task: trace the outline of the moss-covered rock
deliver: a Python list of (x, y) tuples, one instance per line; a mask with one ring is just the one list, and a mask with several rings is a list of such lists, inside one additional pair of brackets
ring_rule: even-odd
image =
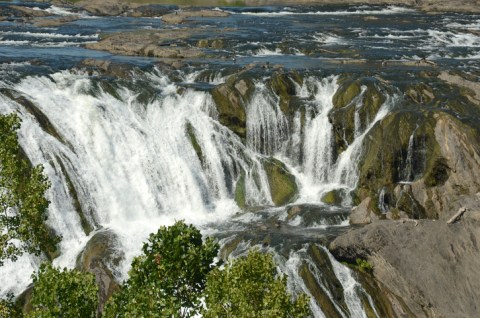
[(323, 195), (321, 199), (322, 202), (331, 205), (339, 205), (341, 204), (343, 199), (341, 191), (337, 190), (331, 190)]
[(235, 188), (235, 201), (240, 208), (244, 209), (246, 206), (246, 201), (245, 182), (245, 175), (242, 175), (237, 182)]
[(289, 203), (293, 201), (297, 197), (298, 193), (298, 189), (295, 177), (291, 174), (283, 163), (273, 158), (268, 159), (264, 160), (263, 165), (268, 178), (271, 194), (272, 199), (273, 203), (277, 206), (281, 206)]
[(288, 114), (292, 114), (296, 109), (295, 104), (291, 102), (294, 97), (296, 93), (296, 84), (301, 85), (304, 81), (299, 73), (294, 71), (287, 73), (277, 71), (273, 73), (268, 83), (267, 84), (271, 89), (279, 98), (279, 106), (283, 113)]
[(344, 151), (355, 139), (355, 133), (362, 133), (374, 119), (379, 109), (385, 101), (384, 93), (379, 88), (381, 85), (370, 80), (358, 80), (353, 82), (347, 81), (339, 88), (333, 98), (334, 108), (329, 115), (329, 120), (332, 124), (335, 138), (335, 143), (338, 154)]
[(186, 131), (187, 135), (196, 154), (202, 164), (204, 159), (202, 150), (196, 138), (193, 126), (189, 123), (187, 123), (186, 127)]
[(342, 84), (334, 95), (332, 100), (335, 108), (337, 109), (342, 108), (348, 105), (354, 98), (360, 94), (361, 90), (361, 84), (357, 81), (346, 81), (342, 83)]
[(202, 48), (221, 49), (223, 49), (225, 45), (224, 40), (222, 39), (202, 39), (197, 42), (197, 47)]
[(407, 89), (405, 93), (406, 96), (412, 101), (417, 104), (427, 104), (434, 100), (435, 98), (432, 87), (424, 83), (418, 83), (420, 84), (413, 85), (408, 88)]
[(220, 85), (214, 88), (211, 93), (218, 111), (220, 123), (232, 130), (235, 133), (242, 138), (246, 138), (246, 117), (245, 104), (249, 101), (254, 90), (254, 83), (247, 77), (241, 75), (240, 73), (229, 78), (226, 83)]

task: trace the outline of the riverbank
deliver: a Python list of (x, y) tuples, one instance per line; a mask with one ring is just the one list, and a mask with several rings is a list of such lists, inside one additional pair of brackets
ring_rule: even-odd
[(192, 1), (178, 0), (106, 0), (92, 0), (76, 1), (52, 0), (57, 5), (74, 5), (85, 9), (93, 14), (108, 15), (116, 15), (124, 13), (128, 11), (135, 11), (145, 6), (152, 5), (176, 5), (182, 7), (209, 6), (258, 6), (281, 5), (346, 5), (357, 4), (380, 5), (393, 5), (408, 6), (426, 12), (456, 12), (475, 13), (480, 12), (480, 7), (477, 1), (473, 0), (462, 1), (460, 0), (360, 0), (298, 0), (294, 1), (290, 0), (196, 0)]

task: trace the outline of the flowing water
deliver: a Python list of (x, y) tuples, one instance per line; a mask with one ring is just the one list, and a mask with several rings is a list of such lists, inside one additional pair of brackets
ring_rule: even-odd
[[(480, 42), (477, 32), (480, 27), (479, 16), (464, 14), (430, 16), (407, 8), (370, 6), (222, 8), (232, 14), (226, 19), (201, 18), (194, 22), (217, 28), (229, 28), (223, 36), (232, 43), (220, 53), (236, 58), (189, 61), (185, 67), (174, 72), (166, 72), (151, 58), (113, 56), (109, 53), (87, 50), (82, 45), (98, 40), (100, 33), (167, 27), (158, 18), (98, 17), (41, 3), (28, 3), (30, 7), (64, 16), (77, 16), (77, 20), (58, 27), (37, 27), (8, 19), (0, 23), (0, 113), (18, 112), (23, 121), (19, 134), (21, 146), (33, 164), (42, 164), (52, 184), (47, 194), (50, 201), (48, 224), (63, 237), (54, 265), (74, 267), (78, 255), (95, 232), (102, 229), (111, 229), (118, 237), (118, 247), (126, 257), (116, 272), (119, 280), (125, 278), (131, 260), (149, 234), (159, 227), (183, 219), (200, 227), (205, 234), (219, 237), (225, 246), (235, 235), (244, 238), (231, 255), (239, 255), (251, 246), (261, 244), (264, 236), (271, 236), (270, 249), (275, 252), (281, 270), (289, 276), (289, 289), (313, 294), (300, 273), (303, 266), (307, 267), (342, 317), (365, 317), (365, 298), (377, 316), (375, 305), (349, 268), (337, 262), (322, 245), (348, 227), (348, 213), (352, 203), (349, 193), (357, 187), (358, 175), (357, 166), (370, 131), (396, 108), (402, 107), (403, 99), (395, 89), (385, 93), (385, 100), (370, 122), (362, 122), (360, 114), (365, 85), (355, 103), (354, 140), (340, 153), (336, 153), (334, 131), (329, 115), (334, 107), (332, 100), (342, 81), (343, 68), (354, 74), (368, 73), (371, 64), (338, 64), (335, 59), (412, 61), (424, 56), (447, 68), (464, 68), (478, 77)], [(220, 123), (217, 108), (210, 92), (211, 88), (225, 82), (230, 74), (250, 63), (267, 63), (301, 71), (304, 79), (302, 84), (297, 83), (294, 96), (301, 107), (288, 117), (281, 109), (280, 97), (266, 85), (271, 71), (255, 74), (253, 95), (246, 103), (246, 137), (245, 141)], [(299, 191), (296, 201), (285, 207), (274, 207), (264, 161), (273, 156), (282, 161), (297, 180)], [(7, 262), (0, 270), (0, 295), (21, 293), (31, 282), (30, 276), (43, 259), (24, 254), (16, 263)], [(90, 72), (77, 64), (88, 57), (134, 65), (132, 80), (106, 78), (100, 74)], [(400, 67), (392, 71), (377, 71), (400, 87), (405, 77), (418, 70), (418, 66)], [(244, 177), (246, 203), (253, 209), (242, 212), (234, 200), (236, 183)], [(313, 257), (310, 246), (316, 246), (325, 256), (333, 276), (327, 279)], [(406, 182), (414, 179), (412, 160), (416, 140), (414, 131), (410, 139), (404, 176)], [(342, 204), (330, 205), (322, 203), (321, 198), (331, 190), (341, 190)], [(342, 287), (342, 302), (336, 301), (327, 283), (334, 278)], [(315, 317), (326, 317), (321, 307), (312, 296), (311, 305)], [(265, 231), (264, 224), (282, 222), (282, 229)], [(302, 206), (302, 212), (292, 218), (288, 211), (293, 206)], [(382, 211), (387, 210), (383, 199), (379, 203)], [(0, 2), (0, 7), (7, 7), (10, 2)]]

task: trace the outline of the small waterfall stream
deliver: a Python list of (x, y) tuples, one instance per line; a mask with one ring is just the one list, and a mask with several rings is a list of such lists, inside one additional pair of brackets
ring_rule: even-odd
[[(29, 102), (0, 93), (0, 113), (19, 112), (23, 122), (19, 135), (21, 144), (33, 164), (43, 164), (53, 187), (47, 192), (50, 203), (48, 224), (63, 237), (60, 257), (54, 260), (54, 265), (73, 267), (77, 256), (94, 232), (87, 234), (86, 223), (92, 228), (109, 228), (117, 234), (126, 257), (119, 271), (123, 276), (127, 273), (130, 261), (140, 248), (142, 241), (161, 224), (170, 224), (179, 218), (202, 227), (215, 219), (216, 224), (228, 220), (239, 210), (234, 200), (235, 185), (239, 178), (244, 178), (246, 200), (250, 206), (272, 206), (272, 201), (268, 179), (262, 163), (266, 156), (275, 156), (282, 160), (296, 177), (300, 188), (298, 203), (319, 203), (323, 193), (333, 189), (354, 189), (357, 178), (356, 164), (362, 154), (362, 142), (370, 129), (387, 114), (396, 97), (388, 97), (372, 122), (358, 133), (353, 143), (335, 160), (333, 150), (333, 129), (327, 115), (333, 108), (332, 98), (338, 88), (337, 76), (307, 78), (303, 86), (297, 86), (297, 97), (304, 101), (306, 112), (296, 111), (290, 123), (279, 107), (279, 97), (258, 81), (251, 99), (247, 106), (247, 143), (217, 121), (218, 114), (213, 99), (208, 92), (187, 88), (182, 90), (157, 69), (138, 76), (131, 86), (116, 87), (114, 93), (97, 85), (94, 79), (81, 72), (62, 71), (48, 76), (28, 76), (15, 84), (1, 83), (15, 95)], [(1, 294), (11, 291), (18, 294), (30, 283), (29, 273), (39, 266), (41, 259), (24, 255), (14, 264), (8, 263), (0, 269), (0, 279), (7, 284), (0, 287)], [(359, 285), (353, 277), (351, 271), (335, 261), (325, 248), (334, 271), (344, 290), (347, 310), (336, 305), (344, 317), (365, 317), (358, 294)], [(308, 291), (298, 272), (303, 261), (311, 262), (303, 249), (294, 253), (284, 262), (283, 269), (289, 276), (292, 290)], [(137, 88), (147, 83), (156, 95), (146, 104), (139, 101)], [(317, 303), (312, 299), (312, 308), (315, 317), (325, 317)], [(183, 77), (187, 81), (194, 81), (198, 74)], [(34, 108), (44, 116), (36, 119)], [(312, 271), (320, 275), (311, 265)]]

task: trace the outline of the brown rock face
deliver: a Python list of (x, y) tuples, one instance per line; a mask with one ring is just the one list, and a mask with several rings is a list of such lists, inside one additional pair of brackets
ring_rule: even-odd
[(373, 203), (371, 198), (367, 196), (357, 207), (353, 208), (349, 218), (350, 220), (350, 224), (368, 224), (375, 220), (378, 220), (378, 216), (374, 213), (372, 207)]
[(476, 195), (480, 190), (480, 148), (479, 135), (477, 130), (464, 124), (452, 116), (442, 115), (437, 116), (435, 128), (435, 137), (440, 149), (441, 156), (445, 160), (437, 161), (435, 166), (431, 169), (430, 174), (426, 176), (421, 180), (412, 184), (412, 193), (418, 202), (428, 209), (437, 211), (438, 216), (441, 220), (445, 220), (451, 217), (453, 212), (464, 206), (468, 208), (474, 208), (478, 199)]
[[(480, 260), (478, 243), (480, 239), (480, 199), (475, 210), (467, 210), (460, 222), (449, 225), (442, 221), (423, 220), (419, 221), (380, 221), (343, 234), (331, 243), (330, 249), (336, 258), (354, 263), (357, 258), (367, 259), (373, 266), (373, 278), (385, 288), (387, 293), (395, 295), (392, 301), (393, 313), (389, 316), (396, 317), (474, 317), (478, 315), (478, 300), (480, 296)], [(397, 306), (403, 302), (404, 306)]]

